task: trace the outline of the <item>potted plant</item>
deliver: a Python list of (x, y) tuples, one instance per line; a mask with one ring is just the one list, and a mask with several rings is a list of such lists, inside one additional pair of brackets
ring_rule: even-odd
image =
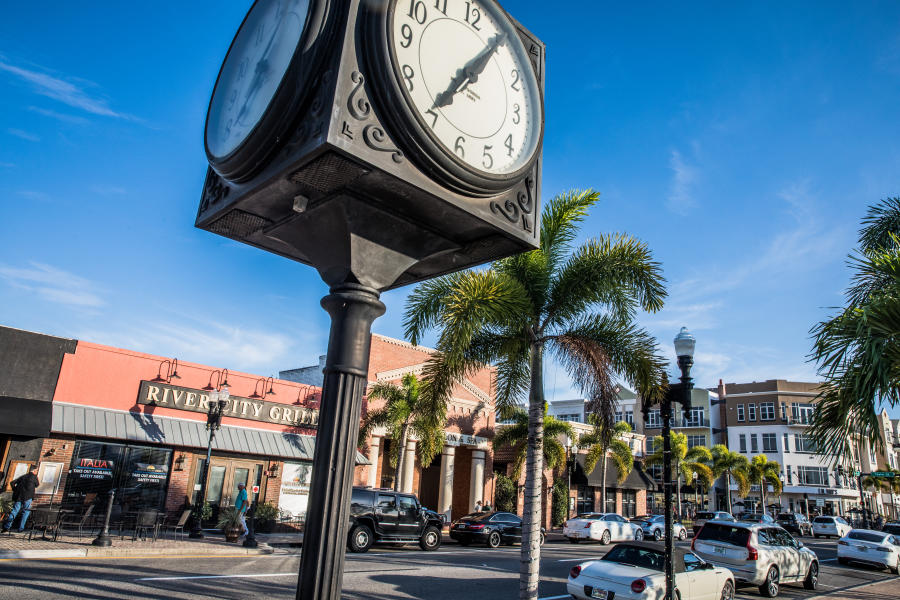
[(219, 518), (216, 526), (223, 531), (227, 542), (237, 542), (243, 531), (240, 512), (235, 507), (228, 507), (222, 509), (219, 514)]
[(278, 516), (278, 508), (270, 502), (264, 502), (257, 505), (255, 512), (255, 531), (261, 533), (271, 533), (274, 529), (275, 523)]

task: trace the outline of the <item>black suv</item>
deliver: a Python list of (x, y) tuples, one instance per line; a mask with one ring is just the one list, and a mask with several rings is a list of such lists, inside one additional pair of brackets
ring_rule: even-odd
[(418, 542), (421, 548), (428, 551), (436, 550), (440, 547), (442, 539), (442, 516), (435, 512), (422, 507), (415, 495), (396, 492), (392, 490), (363, 487), (354, 487), (352, 493), (348, 547), (350, 551), (359, 553), (365, 552), (375, 543), (409, 543)]
[(799, 536), (807, 535), (812, 537), (812, 525), (804, 514), (797, 513), (780, 513), (777, 517), (777, 522), (781, 527), (790, 532)]

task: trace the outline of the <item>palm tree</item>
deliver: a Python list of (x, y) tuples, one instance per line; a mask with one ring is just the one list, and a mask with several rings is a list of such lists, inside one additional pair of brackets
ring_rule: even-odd
[(589, 401), (589, 412), (599, 413), (606, 426), (612, 426), (616, 398), (615, 381), (617, 373), (640, 392), (653, 395), (663, 372), (664, 361), (659, 355), (654, 338), (634, 323), (637, 310), (658, 311), (666, 295), (660, 267), (645, 244), (621, 233), (588, 240), (573, 250), (573, 242), (589, 208), (598, 201), (598, 193), (587, 191), (562, 194), (547, 203), (542, 214), (539, 249), (496, 261), (487, 269), (473, 270), (449, 275), (420, 284), (409, 297), (404, 321), (406, 336), (416, 345), (430, 327), (440, 326), (437, 352), (424, 368), (424, 394), (436, 405), (445, 404), (456, 381), (485, 364), (496, 364), (496, 395), (499, 406), (513, 406), (528, 398), (528, 435), (520, 573), (520, 599), (529, 600), (538, 597), (540, 516), (544, 434), (544, 402), (543, 366), (545, 349), (551, 350)]
[(883, 491), (889, 491), (891, 488), (891, 483), (886, 479), (874, 477), (874, 476), (870, 474), (862, 477), (862, 481), (861, 482), (864, 490), (871, 490), (871, 500), (872, 512), (873, 514), (878, 512), (877, 494)]
[(774, 495), (780, 494), (782, 489), (781, 472), (781, 465), (775, 461), (769, 461), (766, 455), (757, 455), (750, 462), (748, 470), (748, 477), (750, 485), (759, 485), (760, 487), (762, 506), (762, 512), (765, 513), (767, 509), (766, 500), (766, 495), (768, 484), (772, 485)]
[(849, 442), (855, 433), (867, 437), (872, 445), (881, 449), (884, 444), (876, 410), (881, 402), (895, 408), (900, 402), (900, 316), (900, 197), (887, 199), (869, 208), (859, 233), (858, 250), (848, 258), (854, 273), (851, 286), (846, 292), (847, 305), (835, 316), (814, 326), (811, 331), (814, 343), (810, 358), (818, 363), (823, 382), (810, 432), (819, 448), (836, 458), (849, 455)]
[(724, 475), (726, 479), (725, 482), (727, 506), (728, 512), (732, 514), (732, 508), (730, 487), (732, 479), (736, 482), (739, 496), (744, 497), (749, 493), (750, 486), (749, 477), (749, 461), (745, 456), (730, 450), (724, 444), (717, 444), (711, 449), (712, 461), (712, 469), (714, 477), (718, 478)]
[(625, 434), (633, 432), (631, 426), (623, 421), (618, 422), (610, 429), (605, 428), (601, 421), (590, 415), (589, 420), (594, 426), (593, 430), (582, 435), (577, 442), (578, 448), (588, 448), (584, 466), (587, 474), (592, 473), (602, 456), (602, 498), (601, 502), (602, 510), (606, 511), (607, 469), (607, 461), (611, 449), (613, 462), (617, 473), (617, 483), (621, 485), (632, 471), (634, 464), (634, 457), (630, 446), (619, 438)]
[[(514, 423), (501, 427), (493, 439), (493, 446), (497, 448), (506, 446), (517, 448), (516, 460), (514, 464), (513, 478), (517, 483), (521, 475), (521, 469), (526, 460), (528, 435), (528, 412), (521, 408), (512, 409), (511, 419)], [(545, 414), (543, 427), (545, 436), (543, 449), (544, 453), (544, 463), (547, 468), (553, 468), (565, 462), (566, 454), (565, 449), (557, 438), (563, 435), (574, 438), (575, 434), (573, 429), (569, 423)]]
[[(682, 487), (682, 477), (686, 480), (693, 480), (693, 474), (697, 472), (698, 482), (706, 487), (711, 486), (714, 479), (712, 470), (708, 463), (712, 460), (712, 455), (709, 449), (704, 446), (695, 446), (688, 449), (687, 436), (679, 432), (670, 432), (671, 458), (671, 468), (676, 477), (677, 503), (679, 515), (683, 514), (681, 485)], [(664, 465), (664, 441), (663, 436), (655, 436), (653, 443), (654, 452), (645, 458), (645, 464), (649, 466)]]
[(404, 457), (410, 433), (414, 433), (418, 439), (417, 453), (423, 467), (427, 467), (444, 445), (443, 423), (446, 417), (446, 411), (434, 411), (435, 406), (424, 402), (417, 377), (409, 372), (402, 378), (400, 386), (385, 382), (379, 382), (372, 385), (368, 393), (368, 399), (381, 399), (385, 401), (384, 407), (367, 413), (361, 425), (358, 438), (358, 447), (363, 445), (374, 427), (384, 427), (389, 431), (392, 442), (390, 449), (390, 465), (395, 469), (394, 489), (400, 491), (403, 486), (402, 477)]

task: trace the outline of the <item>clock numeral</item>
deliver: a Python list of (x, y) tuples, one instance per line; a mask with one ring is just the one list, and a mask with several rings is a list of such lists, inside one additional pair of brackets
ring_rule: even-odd
[(430, 109), (428, 110), (427, 110), (425, 114), (430, 116), (432, 117), (432, 121), (431, 128), (434, 129), (435, 127), (438, 116), (437, 113)]
[(245, 57), (239, 64), (238, 68), (238, 72), (236, 80), (239, 81), (245, 77), (249, 63), (249, 58)]
[(483, 164), (484, 168), (489, 169), (493, 167), (494, 162), (492, 157), (488, 151), (492, 149), (492, 145), (485, 145), (483, 155)]
[(427, 8), (422, 0), (410, 0), (410, 7), (408, 15), (409, 17), (415, 19), (420, 24), (424, 24), (427, 19)]
[(234, 89), (230, 95), (229, 98), (229, 109), (231, 109), (234, 105), (237, 99), (238, 93), (237, 89)]
[(407, 24), (403, 24), (401, 28), (401, 34), (404, 40), (399, 43), (404, 48), (408, 48), (411, 44), (413, 40), (413, 33), (411, 27)]
[(471, 6), (471, 2), (466, 1), (466, 20), (476, 31), (481, 29), (477, 24), (480, 20), (481, 14), (479, 9), (475, 7)]
[(509, 134), (506, 138), (504, 142), (504, 146), (507, 148), (508, 152), (508, 156), (511, 157), (513, 152), (513, 149), (512, 134)]
[(458, 154), (460, 158), (465, 159), (465, 153), (464, 149), (462, 145), (466, 141), (463, 136), (459, 136), (456, 141), (454, 149), (457, 154)]
[(264, 34), (265, 24), (259, 24), (261, 25), (257, 28), (255, 40), (255, 45), (257, 46), (261, 44), (263, 40)]
[(520, 79), (519, 71), (517, 69), (513, 69), (511, 74), (514, 78), (511, 84), (511, 88), (515, 91), (521, 91), (521, 88), (518, 86)]
[(521, 120), (520, 113), (520, 105), (517, 103), (515, 103), (513, 109), (514, 116), (513, 119), (513, 123), (515, 124), (519, 124)]
[(435, 2), (434, 7), (446, 16), (447, 6), (447, 0), (435, 0)]
[(412, 91), (414, 86), (412, 80), (415, 74), (413, 69), (410, 65), (404, 64), (401, 69), (408, 86), (408, 91)]

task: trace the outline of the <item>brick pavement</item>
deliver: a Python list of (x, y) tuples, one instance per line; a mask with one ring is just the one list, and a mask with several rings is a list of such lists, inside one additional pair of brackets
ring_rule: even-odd
[(900, 577), (880, 581), (853, 587), (847, 590), (836, 590), (832, 592), (816, 596), (809, 600), (897, 600), (900, 596)]

